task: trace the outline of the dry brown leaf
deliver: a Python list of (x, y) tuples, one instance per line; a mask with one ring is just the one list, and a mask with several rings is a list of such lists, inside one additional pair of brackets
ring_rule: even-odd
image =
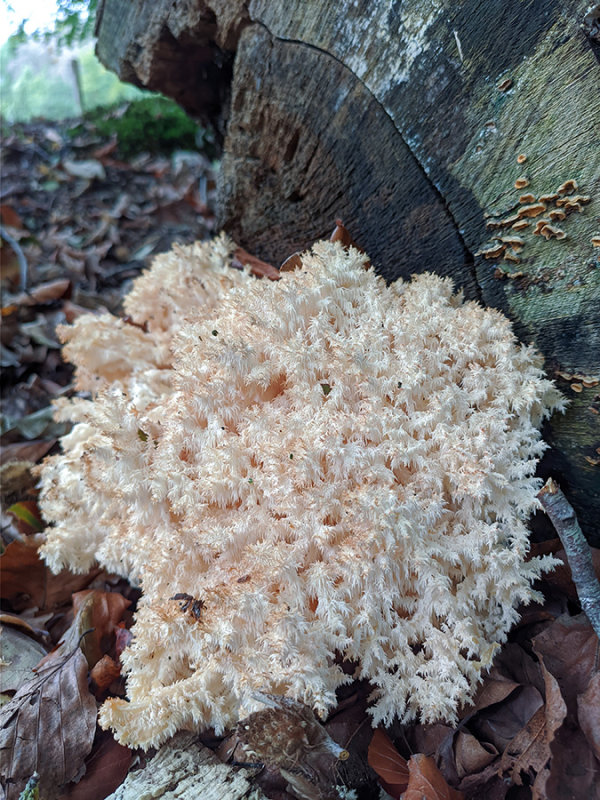
[(73, 595), (73, 608), (76, 615), (72, 628), (77, 641), (86, 630), (94, 629), (80, 644), (88, 662), (91, 669), (113, 645), (115, 631), (124, 611), (130, 606), (131, 602), (118, 592), (104, 592), (96, 590), (84, 590)]
[(246, 266), (250, 268), (252, 274), (258, 277), (267, 277), (274, 281), (280, 279), (279, 271), (272, 265), (248, 253), (243, 247), (237, 247), (234, 253), (232, 261), (232, 266), (239, 268)]
[(536, 688), (541, 696), (544, 690), (544, 682), (539, 664), (522, 646), (515, 642), (509, 642), (503, 646), (495, 659), (490, 676), (501, 679), (510, 679), (524, 686), (530, 685)]
[(120, 665), (106, 653), (97, 662), (91, 670), (90, 677), (95, 687), (95, 693), (98, 696), (108, 688), (114, 680), (120, 677), (121, 671)]
[(551, 743), (557, 730), (565, 719), (567, 708), (556, 679), (545, 667), (541, 656), (540, 662), (545, 684), (545, 705), (537, 711), (527, 724), (514, 738), (505, 749), (500, 764), (500, 772), (510, 773), (512, 781), (518, 785), (523, 785), (522, 773), (526, 774), (534, 783), (534, 797), (545, 797), (544, 786), (550, 772), (548, 765), (551, 758)]
[(44, 658), (42, 663), (48, 663), (57, 658), (63, 657), (65, 653), (73, 651), (79, 645), (87, 661), (90, 670), (99, 662), (104, 654), (115, 645), (115, 634), (118, 629), (117, 625), (124, 611), (131, 603), (119, 593), (104, 592), (97, 590), (87, 590), (73, 594), (73, 605), (74, 619), (63, 635), (57, 647)]
[(550, 773), (545, 782), (544, 791), (548, 800), (562, 800), (567, 797), (600, 800), (600, 769), (589, 742), (579, 726), (578, 713), (578, 696), (585, 693), (596, 670), (598, 654), (598, 639), (584, 613), (574, 617), (565, 614), (533, 639), (535, 652), (543, 658), (546, 667), (557, 680), (567, 707), (567, 717), (557, 732), (551, 746), (552, 759)]
[(1, 634), (0, 639), (0, 685), (3, 693), (16, 691), (34, 676), (32, 671), (46, 654), (46, 650), (36, 641), (24, 633), (10, 626), (4, 626), (0, 627)]
[(412, 735), (410, 741), (411, 752), (415, 753), (420, 752), (426, 755), (436, 755), (436, 757), (443, 751), (452, 751), (452, 744), (455, 731), (455, 728), (443, 723), (434, 723), (432, 724), (417, 724), (412, 731)]
[(503, 701), (508, 698), (513, 691), (518, 688), (520, 684), (516, 682), (499, 675), (498, 679), (490, 676), (484, 679), (483, 683), (478, 690), (473, 701), (473, 708), (468, 709), (469, 713), (475, 713), (495, 704)]
[(130, 645), (133, 639), (133, 635), (129, 629), (123, 626), (123, 622), (116, 627), (115, 632), (115, 657), (119, 659), (124, 650)]
[(335, 219), (335, 227), (330, 237), (330, 241), (334, 242), (339, 241), (345, 247), (352, 246), (356, 247), (356, 246), (349, 232), (343, 223), (341, 219)]
[(558, 731), (551, 747), (552, 751), (551, 771), (544, 788), (546, 800), (564, 800), (568, 798), (591, 800), (600, 800), (600, 770), (598, 762), (589, 746), (586, 738), (580, 729), (571, 725), (568, 719)]
[(403, 796), (403, 800), (463, 800), (464, 794), (450, 787), (437, 767), (433, 758), (420, 754), (416, 754), (411, 757), (408, 763), (409, 775), (409, 781), (408, 786)]
[(436, 723), (427, 725), (417, 724), (407, 739), (411, 753), (422, 753), (433, 757), (438, 767), (446, 779), (454, 783), (459, 781), (454, 748), (454, 741), (457, 731), (456, 727), (452, 727), (446, 724)]
[(98, 568), (85, 575), (77, 575), (65, 570), (56, 576), (48, 570), (39, 557), (35, 543), (29, 544), (13, 540), (0, 558), (0, 597), (9, 600), (15, 610), (36, 606), (40, 609), (52, 609), (70, 599), (72, 593), (82, 589), (100, 572)]
[(409, 773), (407, 762), (399, 753), (387, 735), (380, 729), (376, 729), (374, 733), (368, 748), (368, 764), (377, 774), (386, 792), (395, 798), (399, 798), (408, 786)]
[(102, 800), (117, 789), (127, 776), (132, 757), (132, 751), (116, 742), (110, 732), (98, 731), (95, 739), (93, 748), (85, 763), (86, 767), (85, 775), (79, 782), (68, 784), (58, 800)]
[(282, 263), (279, 268), (279, 272), (284, 272), (293, 271), (302, 267), (302, 260), (300, 252), (296, 252), (286, 258)]
[(540, 663), (543, 671), (546, 688), (545, 721), (545, 737), (548, 744), (547, 748), (548, 758), (545, 765), (538, 772), (533, 785), (532, 796), (533, 800), (547, 800), (546, 785), (551, 773), (552, 750), (551, 745), (557, 732), (563, 724), (567, 714), (567, 707), (556, 679), (545, 667), (541, 656)]
[[(363, 253), (365, 252), (353, 239), (346, 227), (344, 225), (341, 219), (335, 219), (335, 227), (330, 237), (330, 241), (333, 242), (339, 241), (345, 247), (349, 247), (351, 246)], [(370, 268), (371, 265), (369, 260), (365, 260), (364, 264), (366, 269)]]
[(592, 677), (586, 691), (577, 697), (577, 713), (580, 726), (587, 740), (597, 759), (600, 761), (600, 672), (596, 672)]
[(22, 686), (11, 700), (0, 710), (0, 750), (3, 754), (0, 781), (6, 793), (6, 800), (16, 800), (28, 779), (36, 772), (40, 775), (40, 794), (75, 779), (92, 747), (96, 725), (96, 703), (87, 686), (87, 663), (79, 647), (75, 651), (40, 668), (36, 677)]
[(37, 285), (29, 291), (21, 294), (13, 300), (14, 304), (29, 306), (48, 303), (59, 299), (70, 293), (71, 283), (70, 279), (61, 278), (56, 280), (51, 281)]
[(23, 227), (23, 224), (20, 216), (11, 205), (5, 204), (0, 204), (0, 219), (2, 224), (19, 229)]
[[(19, 460), (7, 462), (3, 458), (0, 470), (0, 495), (3, 506), (9, 505), (24, 497), (30, 495), (34, 488), (37, 479), (32, 473), (33, 462), (26, 460)], [(0, 453), (4, 458), (4, 447)]]
[(23, 616), (7, 613), (0, 613), (0, 624), (22, 629), (25, 633), (29, 634), (33, 637), (43, 636), (47, 635), (47, 632), (40, 628), (34, 627), (29, 620), (24, 618)]
[(543, 657), (545, 666), (557, 679), (568, 706), (576, 707), (576, 697), (585, 691), (595, 668), (598, 649), (598, 639), (584, 613), (574, 617), (564, 614), (533, 639), (535, 654)]
[(98, 305), (93, 309), (74, 303), (69, 300), (63, 301), (62, 310), (65, 316), (66, 323), (72, 324), (77, 318), (83, 314), (88, 314), (93, 313), (97, 314), (102, 313), (106, 313), (106, 309), (104, 305)]
[(454, 744), (456, 768), (459, 779), (469, 774), (479, 772), (489, 765), (498, 755), (498, 751), (490, 744), (484, 745), (471, 734), (464, 730), (462, 730), (457, 733)]
[(99, 160), (105, 158), (115, 152), (118, 146), (118, 140), (115, 134), (109, 141), (94, 150), (92, 153), (93, 158)]
[(504, 751), (509, 744), (528, 723), (543, 705), (543, 698), (539, 691), (530, 684), (517, 689), (503, 702), (485, 709), (471, 722), (469, 726), (473, 733), (481, 740), (493, 744), (499, 752)]
[[(577, 591), (572, 580), (571, 570), (564, 549), (559, 546), (553, 553), (562, 563), (558, 564), (552, 571), (544, 575), (544, 582), (551, 585), (571, 599), (577, 601), (578, 599)], [(600, 578), (600, 548), (590, 548), (593, 566), (597, 576)]]
[(504, 800), (511, 787), (509, 782), (501, 779), (498, 775), (498, 770), (497, 763), (494, 762), (478, 773), (465, 776), (461, 781), (458, 787), (470, 800)]
[(549, 753), (544, 747), (546, 743), (544, 738), (545, 728), (545, 717), (544, 708), (540, 707), (526, 725), (507, 746), (501, 759), (500, 770), (504, 772), (510, 772), (512, 781), (523, 786), (521, 772), (529, 772), (531, 768), (536, 772), (544, 766), (548, 759)]
[(48, 440), (37, 440), (22, 442), (16, 442), (0, 447), (0, 460), (4, 466), (10, 462), (26, 462), (35, 463), (45, 456), (57, 441), (55, 438)]

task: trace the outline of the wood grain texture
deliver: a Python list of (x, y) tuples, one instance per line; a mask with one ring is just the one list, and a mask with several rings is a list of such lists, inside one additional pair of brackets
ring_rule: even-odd
[[(259, 256), (278, 264), (293, 251), (306, 248), (316, 239), (330, 235), (335, 217), (341, 217), (381, 273), (390, 279), (422, 270), (424, 263), (435, 264), (437, 273), (461, 278), (472, 297), (478, 296), (472, 262), (443, 200), (423, 172), (380, 105), (345, 66), (306, 46), (274, 40), (262, 26), (252, 25), (244, 30), (239, 44), (228, 131), (220, 179), (220, 219), (236, 241), (253, 248)], [(314, 104), (307, 104), (307, 98), (314, 98)]]
[(205, 800), (267, 800), (260, 789), (253, 787), (249, 780), (250, 773), (244, 769), (232, 767), (219, 761), (212, 751), (200, 743), (194, 733), (180, 732), (163, 745), (142, 769), (130, 772), (127, 778), (107, 800), (139, 800), (144, 797), (165, 800), (186, 800), (190, 798), (201, 798)]
[[(539, 468), (544, 478), (553, 473), (561, 482), (590, 541), (600, 547), (600, 467), (594, 465), (600, 441), (600, 387), (592, 383), (600, 371), (600, 251), (592, 246), (592, 236), (600, 236), (600, 68), (596, 51), (581, 27), (589, 4), (573, 0), (558, 4), (549, 0), (356, 0), (351, 5), (324, 0), (256, 0), (235, 4), (210, 0), (185, 4), (187, 18), (175, 2), (137, 3), (153, 22), (113, 44), (113, 63), (126, 53), (141, 83), (151, 74), (154, 86), (177, 98), (188, 92), (186, 108), (206, 107), (206, 80), (180, 68), (191, 41), (236, 50), (231, 101), (213, 87), (212, 112), (228, 122), (221, 178), (220, 222), (245, 248), (278, 263), (294, 251), (329, 233), (338, 215), (388, 280), (426, 269), (452, 276), (467, 295), (506, 312), (523, 342), (534, 342), (544, 355), (548, 371), (571, 401), (569, 411), (546, 426), (545, 435), (552, 447)], [(555, 199), (523, 230), (489, 226), (518, 213), (520, 195), (549, 196), (569, 178), (577, 182), (576, 193), (590, 199), (561, 219)], [(494, 259), (480, 254), (506, 235), (522, 238), (522, 246), (506, 245)], [(546, 219), (564, 238), (534, 234), (539, 219)], [(189, 21), (201, 6), (214, 24), (210, 30)], [(124, 9), (123, 0), (105, 0), (105, 9)], [(564, 381), (557, 373), (588, 376)], [(102, 20), (99, 43), (109, 37)], [(514, 187), (519, 178), (528, 182), (522, 189)], [(174, 41), (165, 45), (166, 29)]]

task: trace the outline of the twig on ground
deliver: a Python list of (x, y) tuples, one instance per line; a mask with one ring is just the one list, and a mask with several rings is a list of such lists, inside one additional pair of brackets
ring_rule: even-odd
[(582, 532), (573, 509), (558, 485), (553, 479), (549, 478), (537, 496), (556, 530), (565, 551), (572, 576), (581, 604), (596, 634), (600, 637), (600, 583), (595, 573), (589, 546)]
[(0, 228), (0, 236), (8, 243), (15, 253), (18, 261), (19, 267), (20, 284), (19, 287), (20, 291), (24, 291), (27, 289), (28, 275), (28, 264), (22, 249), (17, 241), (6, 230), (2, 225)]

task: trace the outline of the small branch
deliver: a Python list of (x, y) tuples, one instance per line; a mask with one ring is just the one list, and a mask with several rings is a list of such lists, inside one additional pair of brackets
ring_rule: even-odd
[(453, 33), (456, 43), (460, 60), (462, 63), (464, 60), (463, 53), (461, 43), (458, 34), (456, 30), (454, 30)]
[(600, 637), (600, 584), (594, 570), (590, 549), (579, 525), (574, 511), (556, 482), (550, 477), (543, 488), (538, 492), (537, 496), (557, 532), (566, 554), (567, 560), (571, 570), (572, 576), (582, 607), (599, 639)]
[(0, 236), (8, 243), (15, 253), (18, 261), (20, 277), (20, 285), (19, 287), (21, 291), (26, 291), (28, 280), (28, 267), (26, 258), (18, 242), (2, 226), (0, 229)]

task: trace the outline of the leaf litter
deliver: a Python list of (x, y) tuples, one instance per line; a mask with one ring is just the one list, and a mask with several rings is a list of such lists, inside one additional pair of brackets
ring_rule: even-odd
[(78, 777), (85, 758), (92, 748), (96, 725), (96, 701), (88, 689), (87, 662), (78, 646), (74, 651), (48, 662), (38, 669), (35, 677), (21, 686), (14, 696), (0, 711), (0, 750), (3, 755), (0, 778), (7, 800), (16, 800), (28, 780), (34, 773), (38, 773), (42, 790), (51, 790)]

